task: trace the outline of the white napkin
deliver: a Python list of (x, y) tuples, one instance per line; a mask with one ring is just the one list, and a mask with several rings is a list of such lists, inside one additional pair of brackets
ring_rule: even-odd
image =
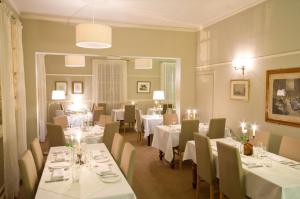
[(57, 154), (55, 158), (55, 162), (62, 162), (66, 160), (66, 156), (65, 153), (59, 153), (61, 154)]
[(107, 158), (107, 156), (100, 151), (96, 150), (94, 151), (92, 151), (92, 155), (93, 159), (97, 160)]
[(242, 163), (246, 165), (248, 168), (252, 168), (264, 166), (260, 163), (259, 163), (255, 160), (250, 159), (246, 158), (242, 158)]
[(51, 176), (51, 180), (59, 180), (64, 178), (64, 169), (54, 169)]
[(70, 167), (72, 165), (68, 162), (58, 162), (54, 163), (50, 163), (48, 167), (51, 169), (65, 169)]

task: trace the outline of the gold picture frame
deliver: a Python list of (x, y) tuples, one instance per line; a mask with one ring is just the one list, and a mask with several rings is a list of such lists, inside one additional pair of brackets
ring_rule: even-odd
[(65, 95), (67, 95), (67, 89), (68, 87), (67, 88), (67, 84), (68, 86), (67, 81), (55, 81), (55, 90), (61, 90), (65, 92)]
[(72, 93), (75, 94), (83, 94), (84, 92), (84, 86), (83, 81), (72, 81)]
[(246, 79), (233, 79), (235, 80), (230, 80), (230, 99), (234, 100), (249, 101), (249, 96), (250, 84), (250, 80)]
[(284, 69), (268, 70), (266, 73), (266, 88), (265, 117), (265, 121), (279, 124), (291, 126), (300, 127), (300, 67), (296, 68), (290, 68)]

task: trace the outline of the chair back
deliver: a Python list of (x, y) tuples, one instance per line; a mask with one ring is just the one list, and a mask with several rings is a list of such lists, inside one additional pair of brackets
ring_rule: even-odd
[(27, 150), (24, 154), (19, 161), (20, 170), (21, 174), (21, 178), (24, 186), (24, 190), (25, 198), (30, 199), (34, 199), (36, 190), (37, 190), (38, 182), (37, 170), (36, 169), (34, 160), (32, 154), (30, 150)]
[(48, 117), (47, 121), (49, 122), (53, 122), (53, 118), (56, 117), (56, 110), (63, 110), (63, 108), (61, 104), (57, 103), (53, 103), (49, 105), (48, 112)]
[(67, 116), (63, 115), (61, 116), (57, 116), (53, 118), (54, 124), (59, 125), (64, 129), (69, 127), (68, 119)]
[(212, 184), (216, 181), (216, 168), (212, 153), (210, 142), (209, 138), (206, 136), (199, 133), (194, 133), (195, 145), (196, 151), (197, 171), (197, 175), (201, 177), (201, 179), (205, 180), (207, 183)]
[(59, 116), (63, 116), (64, 114), (64, 110), (56, 110), (55, 113), (55, 117)]
[(181, 132), (179, 136), (179, 150), (180, 152), (184, 152), (186, 143), (187, 141), (192, 140), (194, 139), (193, 134), (194, 133), (199, 131), (199, 120), (183, 120), (182, 123), (181, 128)]
[(207, 135), (210, 139), (224, 138), (225, 132), (225, 127), (226, 119), (224, 118), (213, 118), (215, 119), (211, 119), (209, 125), (209, 129)]
[(101, 126), (105, 126), (105, 125), (113, 122), (112, 117), (111, 115), (100, 115), (99, 120), (99, 125)]
[(106, 114), (106, 107), (107, 107), (106, 103), (101, 103), (95, 104), (95, 102), (92, 106), (91, 112), (92, 111), (93, 112), (95, 110), (103, 110), (103, 114)]
[(167, 113), (163, 115), (163, 124), (166, 125), (178, 124), (178, 117), (176, 113)]
[(43, 155), (40, 143), (38, 138), (36, 138), (31, 142), (30, 146), (34, 160), (36, 166), (37, 172), (39, 176), (42, 174), (44, 164), (43, 166)]
[(279, 155), (286, 157), (293, 160), (300, 161), (300, 152), (299, 154), (300, 148), (300, 139), (290, 137), (286, 136), (283, 136), (281, 142), (279, 150)]
[[(3, 186), (4, 188), (4, 158), (3, 143), (3, 137), (1, 137), (0, 140), (0, 190)], [(0, 193), (0, 199), (2, 196), (0, 191)], [(3, 195), (5, 195), (4, 192)]]
[(163, 104), (163, 106), (162, 115), (166, 114), (168, 108), (172, 109), (173, 107), (173, 105), (171, 104)]
[(136, 109), (135, 112), (136, 122), (137, 132), (142, 132), (142, 120), (141, 116), (142, 114), (142, 110), (138, 109)]
[(135, 161), (136, 155), (136, 151), (134, 147), (134, 146), (127, 142), (128, 143), (125, 143), (122, 154), (120, 165), (120, 167), (122, 171), (126, 177), (127, 180), (130, 185), (132, 185), (133, 172), (134, 168)]
[(125, 123), (130, 123), (135, 122), (135, 105), (125, 105), (124, 120)]
[(93, 122), (98, 122), (100, 120), (100, 116), (104, 114), (104, 112), (103, 107), (95, 107), (93, 111)]
[(48, 123), (46, 124), (47, 130), (47, 138), (49, 142), (49, 146), (51, 147), (58, 146), (64, 146), (66, 145), (65, 136), (62, 127), (59, 125), (54, 124), (50, 123)]
[(115, 133), (112, 145), (111, 152), (112, 155), (116, 161), (119, 166), (120, 162), (120, 161), (124, 145), (124, 137), (119, 133)]
[(111, 122), (113, 123), (109, 123), (105, 125), (103, 136), (103, 143), (105, 144), (109, 151), (111, 151), (113, 141), (115, 134), (119, 132), (119, 122)]
[(238, 149), (234, 147), (221, 142), (217, 142), (218, 160), (219, 171), (219, 175), (220, 191), (228, 197), (232, 199), (240, 199), (245, 198), (245, 190), (244, 173), (243, 173), (241, 161), (240, 156)]

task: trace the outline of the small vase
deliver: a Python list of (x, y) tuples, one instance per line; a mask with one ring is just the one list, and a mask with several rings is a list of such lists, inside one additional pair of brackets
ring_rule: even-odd
[(253, 155), (253, 146), (249, 141), (248, 139), (246, 143), (244, 143), (244, 155), (250, 156)]

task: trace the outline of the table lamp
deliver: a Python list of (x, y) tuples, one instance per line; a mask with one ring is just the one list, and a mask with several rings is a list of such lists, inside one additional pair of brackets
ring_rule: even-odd
[(52, 100), (58, 100), (56, 101), (63, 100), (65, 99), (65, 91), (59, 90), (53, 90), (52, 93)]
[(164, 91), (160, 90), (156, 90), (158, 91), (153, 91), (153, 100), (158, 101), (158, 105), (160, 108), (161, 104), (161, 101), (165, 99)]

